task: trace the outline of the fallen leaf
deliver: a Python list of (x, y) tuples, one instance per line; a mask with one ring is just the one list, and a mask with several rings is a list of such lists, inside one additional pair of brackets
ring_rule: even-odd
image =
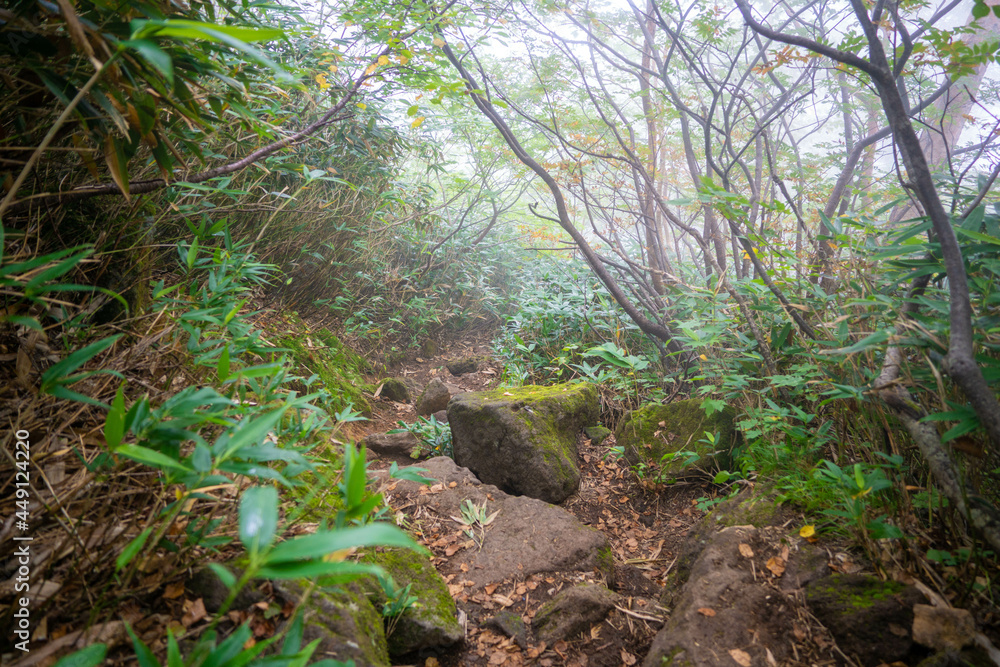
[(753, 558), (754, 554), (753, 550), (748, 544), (744, 543), (740, 543), (738, 548), (741, 555), (745, 558)]
[(807, 539), (815, 535), (815, 529), (814, 525), (806, 525), (801, 528), (799, 532), (800, 537)]
[(175, 582), (166, 586), (162, 597), (166, 599), (175, 599), (181, 597), (185, 590), (183, 582)]
[(424, 667), (440, 667), (440, 663), (436, 657), (429, 657), (425, 660)]
[(775, 556), (768, 559), (766, 566), (772, 573), (775, 577), (779, 577), (784, 574), (786, 567), (784, 559), (778, 556)]
[(716, 611), (711, 608), (704, 607), (697, 610), (697, 611), (704, 616), (708, 617), (712, 617), (716, 616)]
[(751, 658), (749, 654), (739, 649), (733, 649), (728, 652), (733, 659), (737, 663), (742, 667), (751, 667)]
[(624, 665), (630, 666), (636, 664), (637, 660), (636, 656), (635, 656), (621, 648), (621, 658)]
[(181, 620), (182, 624), (187, 628), (205, 618), (208, 615), (201, 597), (193, 601), (185, 601), (183, 606), (184, 614)]
[(507, 654), (501, 651), (495, 651), (490, 655), (489, 662), (490, 665), (501, 665), (505, 663), (508, 658)]
[(499, 594), (492, 595), (492, 599), (503, 607), (507, 607), (513, 605), (515, 601), (505, 595)]

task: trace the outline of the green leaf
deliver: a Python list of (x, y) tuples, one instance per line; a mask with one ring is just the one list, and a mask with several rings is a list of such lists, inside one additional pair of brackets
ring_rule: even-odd
[(279, 544), (267, 554), (264, 561), (266, 565), (276, 565), (320, 558), (334, 552), (353, 547), (376, 546), (392, 546), (412, 549), (418, 551), (424, 551), (410, 536), (395, 526), (383, 523), (374, 523), (361, 527), (354, 527), (331, 531), (324, 531), (301, 537)]
[(209, 563), (208, 567), (211, 569), (227, 588), (231, 590), (237, 583), (236, 577), (224, 566), (218, 563)]
[(129, 624), (126, 623), (126, 629), (132, 640), (134, 649), (139, 667), (162, 667), (151, 650), (141, 640), (134, 632)]
[(135, 50), (149, 63), (163, 75), (168, 84), (172, 87), (174, 79), (174, 69), (171, 56), (159, 47), (155, 42), (145, 39), (135, 39), (121, 42), (121, 45)]
[(986, 16), (990, 13), (990, 7), (986, 3), (981, 0), (977, 0), (972, 9), (972, 14), (975, 19), (980, 19)]
[(65, 359), (51, 366), (42, 373), (40, 391), (44, 393), (52, 393), (52, 389), (61, 384), (68, 384), (80, 378), (67, 377), (72, 373), (115, 343), (123, 334), (118, 334), (113, 336), (97, 341), (71, 354)]
[(184, 667), (184, 663), (177, 640), (172, 631), (168, 628), (167, 664), (167, 667)]
[(124, 435), (125, 410), (124, 403), (124, 384), (119, 386), (106, 419), (104, 433), (108, 447), (113, 450), (119, 446)]
[(185, 472), (192, 472), (191, 469), (178, 461), (162, 453), (139, 445), (127, 444), (118, 447), (115, 451), (115, 453), (130, 459), (156, 468), (177, 470)]
[(129, 543), (116, 560), (116, 571), (119, 571), (126, 567), (131, 561), (143, 548), (153, 529), (152, 527), (148, 527)]
[(54, 667), (95, 667), (103, 663), (107, 650), (106, 644), (101, 643), (99, 644), (94, 644), (62, 658), (56, 663)]
[(216, 369), (219, 382), (224, 382), (230, 377), (230, 358), (229, 345), (225, 345), (221, 354)]
[(254, 419), (247, 417), (243, 419), (237, 429), (227, 438), (221, 437), (213, 449), (220, 449), (223, 451), (214, 451), (217, 458), (226, 459), (236, 454), (245, 447), (254, 446), (261, 442), (267, 435), (280, 421), (287, 408), (281, 407)]
[(252, 635), (249, 624), (245, 624), (240, 627), (221, 644), (207, 656), (201, 667), (225, 667), (231, 664), (242, 651), (243, 645), (250, 639)]
[(278, 518), (278, 497), (277, 490), (272, 487), (252, 487), (243, 494), (239, 510), (239, 537), (250, 553), (254, 554), (268, 547), (274, 541)]

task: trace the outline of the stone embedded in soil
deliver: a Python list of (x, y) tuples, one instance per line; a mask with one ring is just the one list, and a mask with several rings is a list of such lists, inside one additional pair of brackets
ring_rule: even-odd
[(405, 380), (401, 378), (387, 378), (382, 381), (382, 388), (380, 396), (389, 400), (401, 403), (410, 403), (412, 399), (410, 389)]
[(433, 378), (425, 387), (423, 391), (418, 398), (416, 404), (416, 410), (418, 415), (425, 416), (430, 415), (438, 411), (446, 409), (452, 393), (448, 386), (438, 378)]
[(643, 665), (647, 667), (658, 667), (662, 664), (689, 665), (696, 667), (724, 664), (718, 656), (727, 656), (732, 649), (740, 649), (749, 655), (753, 665), (769, 665), (765, 646), (779, 663), (792, 655), (789, 644), (794, 616), (794, 604), (783, 592), (765, 582), (764, 559), (753, 568), (748, 559), (741, 554), (739, 544), (751, 544), (758, 558), (765, 552), (758, 529), (751, 526), (732, 526), (710, 537), (691, 567), (689, 577), (677, 596), (672, 612), (666, 624), (655, 637)]
[(974, 640), (976, 630), (973, 616), (968, 610), (955, 608), (935, 607), (924, 604), (917, 604), (913, 607), (914, 617), (912, 627), (913, 640), (924, 646), (939, 650), (953, 649), (960, 650)]
[(570, 639), (579, 633), (587, 631), (592, 625), (603, 621), (614, 608), (619, 596), (599, 584), (582, 584), (562, 591), (538, 609), (532, 623), (533, 630), (537, 639), (552, 644), (563, 639)]
[(806, 600), (813, 614), (830, 631), (845, 654), (858, 657), (864, 665), (869, 666), (906, 660), (914, 646), (910, 632), (914, 622), (913, 606), (924, 602), (924, 597), (915, 587), (889, 581), (883, 581), (873, 576), (833, 574), (812, 582), (806, 588)]
[(480, 359), (477, 357), (466, 357), (450, 361), (447, 365), (447, 368), (452, 375), (456, 376), (460, 376), (464, 374), (476, 372), (479, 367)]
[[(414, 482), (390, 480), (386, 495), (391, 502), (403, 497), (418, 508), (426, 508), (441, 518), (462, 517), (460, 505), (467, 499), (479, 507), (485, 500), (487, 516), (499, 510), (494, 520), (486, 527), (482, 549), (471, 546), (457, 552), (450, 559), (449, 568), (456, 571), (462, 563), (467, 566), (459, 578), (471, 582), (467, 591), (476, 591), (489, 584), (539, 573), (597, 573), (598, 577), (609, 581), (613, 576), (613, 558), (606, 537), (600, 532), (583, 524), (567, 510), (529, 497), (510, 496), (494, 486), (481, 483), (468, 469), (460, 467), (449, 457), (434, 457), (415, 466), (426, 470), (422, 475), (438, 480), (431, 491)], [(449, 519), (455, 529), (462, 527)]]
[(439, 424), (448, 424), (447, 410), (439, 410), (432, 415)]
[(589, 426), (584, 428), (584, 433), (587, 438), (591, 440), (593, 445), (598, 446), (610, 435), (612, 434), (612, 431), (603, 426), (598, 425), (596, 426)]
[(485, 621), (484, 626), (495, 629), (508, 637), (512, 638), (519, 647), (523, 649), (527, 648), (527, 630), (523, 618), (518, 614), (508, 610), (504, 610)]
[(579, 487), (580, 477), (576, 436), (586, 426), (597, 422), (599, 410), (598, 393), (591, 384), (576, 383), (539, 387), (527, 387), (467, 393), (455, 397), (448, 405), (448, 417), (452, 430), (455, 461), (460, 465), (470, 468), (483, 482), (495, 485), (509, 493), (528, 496), (552, 503), (562, 502)]
[[(356, 583), (332, 588), (315, 587), (305, 602), (304, 619), (303, 646), (315, 640), (321, 640), (313, 656), (345, 661), (353, 660), (357, 667), (387, 667), (390, 663), (382, 616), (373, 606), (366, 595)], [(306, 583), (295, 581), (275, 582), (275, 593), (284, 600), (300, 605), (304, 595)]]
[(365, 437), (361, 442), (368, 450), (381, 456), (396, 459), (411, 458), (411, 453), (421, 445), (416, 436), (409, 432), (399, 433), (372, 434)]
[[(210, 613), (217, 613), (229, 596), (230, 589), (210, 567), (204, 567), (195, 571), (191, 578), (185, 582), (185, 588), (191, 599), (201, 598), (206, 610)], [(251, 587), (244, 587), (233, 602), (230, 608), (234, 610), (243, 610), (266, 598), (263, 594)], [(228, 567), (229, 571), (233, 571), (234, 567)]]

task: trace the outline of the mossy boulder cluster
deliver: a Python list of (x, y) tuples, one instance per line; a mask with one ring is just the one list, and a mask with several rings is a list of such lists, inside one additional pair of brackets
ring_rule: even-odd
[(597, 423), (599, 416), (598, 392), (593, 385), (577, 383), (467, 393), (454, 396), (447, 406), (448, 419), (452, 429), (455, 461), (458, 465), (469, 468), (483, 483), (495, 485), (507, 493), (532, 497), (551, 503), (560, 503), (575, 491), (581, 482), (578, 461), (577, 438), (583, 428)]
[(735, 411), (728, 407), (708, 417), (698, 399), (689, 399), (664, 405), (648, 404), (626, 414), (615, 432), (617, 444), (622, 447), (626, 459), (632, 464), (646, 464), (657, 466), (660, 480), (681, 475), (689, 465), (705, 469), (716, 467), (727, 468), (731, 463), (731, 455), (737, 440), (735, 425)]

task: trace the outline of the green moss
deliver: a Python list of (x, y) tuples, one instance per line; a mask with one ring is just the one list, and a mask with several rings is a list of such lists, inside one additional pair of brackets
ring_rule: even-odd
[[(354, 585), (314, 589), (306, 604), (306, 614), (307, 638), (325, 638), (320, 650), (334, 652), (336, 658), (343, 660), (353, 659), (356, 664), (374, 667), (388, 666), (390, 662), (387, 642), (381, 615), (373, 606), (361, 588)], [(296, 590), (305, 588), (300, 586)]]
[[(391, 655), (402, 655), (418, 649), (458, 642), (464, 634), (457, 621), (457, 608), (443, 580), (426, 556), (409, 550), (401, 549), (390, 549), (379, 552), (366, 554), (362, 561), (379, 565), (392, 577), (397, 588), (411, 587), (409, 593), (418, 600), (414, 606), (403, 612), (388, 637), (388, 647)], [(388, 599), (380, 584), (372, 578), (367, 578), (362, 585), (376, 607), (381, 608)]]
[[(698, 456), (690, 464), (707, 469), (715, 465), (725, 468), (731, 464), (731, 453), (736, 442), (735, 415), (734, 410), (727, 408), (708, 417), (705, 413), (698, 398), (663, 405), (648, 404), (627, 414), (616, 431), (617, 444), (624, 447), (625, 457), (633, 464), (642, 462), (655, 465), (665, 465), (661, 474), (675, 475), (688, 465), (686, 456), (682, 456), (671, 462), (670, 455), (682, 451), (693, 452)], [(715, 443), (706, 442), (706, 432), (718, 437)]]
[(612, 551), (609, 545), (598, 550), (596, 556), (599, 570), (608, 576), (612, 576), (614, 569), (614, 560)]
[(674, 647), (668, 655), (660, 657), (660, 665), (664, 667), (689, 667), (694, 664), (689, 660), (685, 659), (678, 661), (677, 657), (686, 651), (680, 647)]
[[(322, 386), (331, 396), (328, 407), (336, 411), (343, 410), (349, 403), (357, 410), (367, 415), (371, 415), (371, 407), (361, 391), (373, 391), (372, 386), (366, 382), (363, 374), (367, 367), (365, 360), (348, 348), (333, 334), (324, 328), (309, 335), (321, 344), (309, 349), (304, 344), (305, 335), (295, 334), (276, 340), (280, 347), (287, 348), (293, 361), (302, 368), (305, 375), (317, 375)], [(293, 325), (301, 325), (304, 333), (305, 325), (296, 318), (292, 318)]]
[(879, 602), (899, 594), (907, 587), (903, 583), (892, 581), (883, 581), (874, 577), (866, 577), (862, 579), (857, 577), (845, 578), (841, 575), (833, 574), (828, 579), (828, 583), (811, 587), (807, 591), (807, 597), (812, 598), (820, 596), (824, 597), (838, 605), (855, 610), (867, 609)]
[(596, 426), (589, 426), (584, 429), (585, 436), (590, 439), (594, 445), (600, 445), (612, 432), (603, 426), (598, 425)]

